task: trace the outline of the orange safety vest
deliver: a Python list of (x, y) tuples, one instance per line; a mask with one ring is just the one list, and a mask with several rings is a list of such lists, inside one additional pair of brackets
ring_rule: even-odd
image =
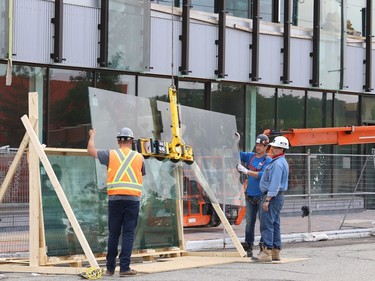
[(107, 195), (120, 195), (141, 196), (142, 190), (142, 176), (143, 156), (139, 153), (128, 148), (123, 149), (111, 150), (110, 151), (107, 179)]

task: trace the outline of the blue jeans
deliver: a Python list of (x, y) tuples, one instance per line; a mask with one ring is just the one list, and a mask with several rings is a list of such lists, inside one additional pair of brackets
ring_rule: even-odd
[(255, 227), (257, 216), (260, 206), (261, 201), (257, 204), (252, 204), (247, 198), (245, 203), (246, 207), (246, 218), (245, 237), (245, 242), (250, 245), (254, 243), (254, 239)]
[(106, 266), (108, 271), (114, 272), (116, 267), (116, 260), (118, 253), (119, 238), (122, 232), (122, 245), (119, 257), (120, 263), (120, 272), (124, 272), (130, 270), (130, 261), (134, 240), (135, 229), (136, 229), (138, 218), (140, 202), (139, 201), (121, 200), (115, 200), (113, 201), (108, 201), (108, 226), (109, 232), (106, 261)]
[[(270, 200), (268, 207), (268, 211), (264, 211), (263, 208), (260, 208), (260, 224), (261, 236), (265, 247), (272, 249), (274, 248), (281, 249), (282, 244), (281, 241), (280, 216), (280, 212), (284, 203), (284, 195), (280, 194)], [(264, 201), (266, 197), (262, 201), (262, 206)]]

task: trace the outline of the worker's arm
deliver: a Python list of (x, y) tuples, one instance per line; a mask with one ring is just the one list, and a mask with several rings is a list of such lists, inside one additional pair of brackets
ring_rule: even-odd
[(89, 138), (87, 147), (87, 151), (89, 155), (94, 157), (97, 158), (97, 149), (95, 147), (94, 136), (95, 138), (95, 131), (94, 129), (90, 129), (89, 134)]

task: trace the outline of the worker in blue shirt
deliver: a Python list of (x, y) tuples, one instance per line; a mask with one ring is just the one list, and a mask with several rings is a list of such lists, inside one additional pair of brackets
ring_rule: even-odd
[(260, 211), (260, 225), (261, 235), (264, 245), (264, 249), (257, 255), (257, 260), (264, 261), (280, 260), (281, 240), (280, 217), (280, 213), (284, 203), (284, 194), (288, 188), (288, 184), (289, 166), (285, 158), (285, 152), (289, 147), (289, 142), (287, 138), (283, 136), (277, 136), (270, 144), (270, 154), (273, 160), (268, 165), (264, 171), (260, 181), (260, 189), (264, 196), (261, 203), (262, 207)]
[[(262, 193), (259, 187), (260, 179), (266, 166), (271, 162), (271, 158), (267, 156), (267, 149), (269, 141), (268, 136), (261, 134), (256, 137), (256, 140), (254, 152), (244, 152), (240, 151), (240, 156), (241, 162), (245, 164), (245, 166), (238, 164), (236, 169), (247, 177), (247, 184), (245, 192), (246, 219), (245, 236), (245, 242), (242, 244), (245, 251), (247, 251), (247, 257), (253, 257), (254, 233), (256, 220), (259, 213), (260, 206), (262, 197)], [(260, 247), (261, 249), (262, 242), (260, 242)], [(238, 142), (239, 140), (239, 134), (238, 136)]]

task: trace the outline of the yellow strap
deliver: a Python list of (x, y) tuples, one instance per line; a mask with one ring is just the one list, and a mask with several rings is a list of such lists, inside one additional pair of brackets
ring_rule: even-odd
[(93, 267), (89, 267), (83, 272), (77, 275), (85, 279), (92, 280), (102, 279), (102, 274), (103, 270), (101, 268)]

